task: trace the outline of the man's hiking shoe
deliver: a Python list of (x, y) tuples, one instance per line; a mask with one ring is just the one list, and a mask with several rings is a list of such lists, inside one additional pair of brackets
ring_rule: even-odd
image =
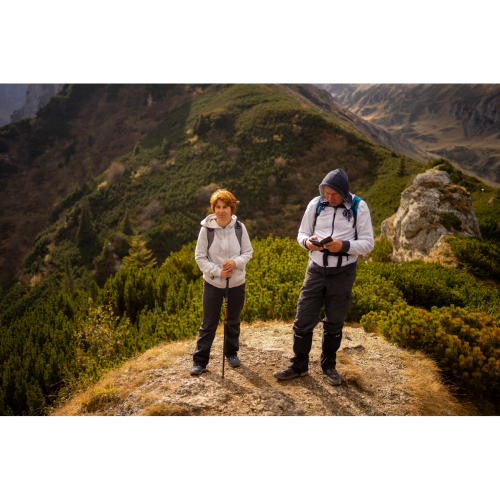
[(281, 380), (286, 380), (298, 377), (300, 377), (308, 375), (308, 371), (307, 370), (301, 373), (294, 371), (292, 368), (288, 367), (287, 368), (281, 369), (275, 372), (274, 371), (274, 376), (277, 378)]
[(190, 373), (192, 375), (199, 375), (205, 371), (207, 370), (203, 367), (198, 365), (193, 365), (193, 366)]
[(238, 357), (236, 355), (227, 358), (228, 363), (234, 368), (238, 367), (242, 364), (241, 363)]
[(324, 371), (325, 375), (328, 382), (332, 385), (336, 386), (341, 384), (341, 378), (335, 368), (331, 368)]

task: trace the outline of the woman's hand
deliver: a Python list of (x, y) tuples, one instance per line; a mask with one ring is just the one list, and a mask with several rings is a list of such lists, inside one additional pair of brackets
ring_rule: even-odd
[[(319, 251), (323, 250), (323, 246), (319, 246), (315, 245), (309, 241), (309, 239), (308, 239), (305, 244), (308, 249), (312, 251)], [(310, 239), (317, 240), (319, 239), (315, 236), (314, 236), (310, 238)]]
[(223, 269), (226, 270), (231, 270), (235, 268), (236, 266), (236, 264), (234, 260), (226, 260), (223, 264)]
[(324, 247), (333, 253), (340, 252), (342, 249), (342, 241), (340, 240), (335, 240), (334, 238), (334, 240), (330, 242), (325, 244)]
[(221, 277), (227, 278), (231, 278), (233, 273), (233, 271), (232, 269), (226, 270), (223, 268), (221, 271)]

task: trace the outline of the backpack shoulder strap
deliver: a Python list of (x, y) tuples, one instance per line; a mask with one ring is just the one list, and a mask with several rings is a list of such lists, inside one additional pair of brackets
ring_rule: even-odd
[(315, 213), (313, 226), (313, 230), (314, 230), (316, 223), (317, 218), (328, 203), (321, 203), (321, 196), (320, 196), (317, 203)]
[(207, 238), (208, 242), (207, 249), (207, 254), (208, 256), (208, 252), (213, 242), (214, 238), (214, 229), (212, 228), (205, 227), (205, 228), (207, 232)]
[(359, 206), (360, 201), (362, 201), (362, 200), (359, 196), (355, 195), (353, 197), (353, 201), (351, 207), (353, 214), (353, 227), (355, 230), (355, 240), (357, 240), (358, 239), (356, 223), (357, 221), (357, 214)]
[(355, 195), (353, 197), (353, 201), (351, 207), (353, 211), (354, 217), (356, 217), (359, 206), (360, 201), (362, 201), (362, 200), (359, 196)]
[(242, 234), (242, 222), (241, 224), (238, 220), (235, 225), (235, 230), (236, 236), (240, 245), (240, 249), (241, 248)]

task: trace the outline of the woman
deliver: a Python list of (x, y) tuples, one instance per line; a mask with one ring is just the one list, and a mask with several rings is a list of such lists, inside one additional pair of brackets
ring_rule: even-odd
[(198, 375), (204, 372), (209, 361), (210, 351), (219, 321), (221, 308), (225, 293), (227, 279), (229, 279), (227, 332), (224, 350), (226, 358), (232, 367), (241, 366), (238, 358), (240, 327), (240, 314), (245, 300), (245, 266), (252, 256), (253, 252), (247, 230), (234, 214), (238, 201), (228, 190), (220, 189), (212, 194), (210, 201), (213, 213), (202, 221), (195, 253), (195, 259), (204, 276), (203, 293), (203, 318), (194, 354), (191, 375)]

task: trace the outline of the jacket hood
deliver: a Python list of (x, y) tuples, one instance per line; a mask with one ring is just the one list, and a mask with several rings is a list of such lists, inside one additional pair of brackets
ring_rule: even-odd
[[(215, 214), (211, 214), (208, 216), (203, 220), (202, 220), (200, 224), (205, 227), (215, 229), (222, 229), (222, 228), (216, 221), (216, 216)], [(227, 227), (232, 227), (238, 218), (234, 214), (231, 216), (231, 220)]]
[(347, 204), (352, 205), (352, 196), (349, 190), (348, 175), (341, 169), (337, 169), (330, 172), (325, 176), (323, 180), (319, 186), (319, 190), (322, 202), (326, 202), (327, 200), (325, 196), (325, 185), (341, 194)]

